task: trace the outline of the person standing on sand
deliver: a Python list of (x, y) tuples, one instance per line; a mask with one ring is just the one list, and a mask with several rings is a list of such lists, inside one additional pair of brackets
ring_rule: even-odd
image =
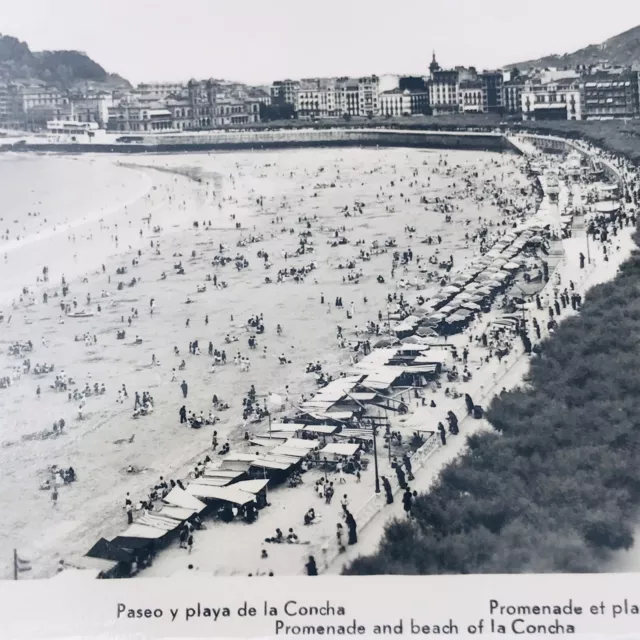
[(180, 386), (180, 387), (182, 391), (184, 399), (185, 398), (187, 398), (188, 392), (188, 386), (185, 380), (183, 380)]
[(52, 498), (52, 504), (55, 509), (57, 507), (58, 493), (57, 487), (55, 483), (55, 481), (52, 488), (51, 500)]
[(309, 556), (308, 562), (305, 565), (308, 577), (309, 576), (317, 576), (318, 572), (315, 559), (313, 556)]

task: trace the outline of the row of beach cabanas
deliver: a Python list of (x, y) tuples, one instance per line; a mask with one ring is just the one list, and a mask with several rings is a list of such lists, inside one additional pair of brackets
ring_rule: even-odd
[(543, 241), (538, 231), (546, 225), (542, 218), (536, 225), (535, 215), (530, 220), (526, 227), (510, 231), (499, 239), (486, 254), (470, 263), (433, 297), (413, 309), (412, 315), (406, 318), (393, 329), (399, 338), (405, 338), (415, 333), (419, 335), (428, 335), (434, 332), (441, 334), (453, 333), (462, 330), (477, 312), (488, 310), (491, 299), (511, 282), (515, 273), (523, 264), (519, 256), (527, 244), (538, 244)]

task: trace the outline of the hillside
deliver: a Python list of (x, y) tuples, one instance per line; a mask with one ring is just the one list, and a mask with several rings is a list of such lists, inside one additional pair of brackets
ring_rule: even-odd
[(115, 74), (109, 74), (104, 68), (82, 52), (61, 50), (55, 51), (32, 52), (27, 44), (13, 37), (0, 34), (0, 82), (15, 81), (38, 80), (48, 84), (68, 89), (89, 84), (98, 87), (105, 87), (130, 86), (126, 80)]
[(508, 65), (507, 69), (516, 67), (522, 70), (532, 67), (542, 68), (547, 67), (574, 67), (578, 65), (591, 65), (606, 62), (612, 65), (631, 66), (640, 70), (640, 25), (613, 37), (600, 44), (593, 44), (572, 53), (567, 53), (560, 55), (552, 55), (533, 60)]

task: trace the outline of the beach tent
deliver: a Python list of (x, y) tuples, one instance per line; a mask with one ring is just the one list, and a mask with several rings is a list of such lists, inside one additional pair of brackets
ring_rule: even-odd
[(235, 480), (242, 476), (242, 472), (235, 471), (218, 468), (212, 468), (205, 467), (204, 477), (219, 478), (228, 478), (231, 480)]
[(180, 525), (180, 523), (174, 519), (157, 514), (151, 513), (147, 513), (136, 520), (136, 524), (154, 527), (163, 531), (166, 532), (172, 531)]
[(461, 288), (459, 285), (450, 284), (442, 289), (442, 292), (446, 294), (458, 294)]
[(194, 482), (189, 485), (188, 491), (199, 498), (229, 502), (241, 506), (254, 501), (254, 496), (250, 493), (238, 490), (233, 487), (213, 487), (205, 485), (200, 485)]
[[(76, 564), (83, 569), (95, 571), (97, 572), (97, 578), (116, 576), (118, 574), (118, 570), (122, 565), (116, 561), (99, 558), (85, 556), (73, 563)], [(118, 548), (127, 553), (119, 547)]]
[[(229, 485), (233, 482), (233, 478), (216, 476), (212, 477), (204, 475), (199, 477), (194, 480), (201, 484), (205, 484), (211, 486), (217, 486), (221, 487)], [(233, 473), (239, 476), (244, 474), (237, 472)]]
[(322, 454), (331, 454), (348, 456), (356, 453), (360, 447), (360, 445), (355, 443), (330, 443), (324, 447), (321, 451)]
[(122, 538), (126, 538), (143, 540), (147, 542), (161, 538), (166, 535), (167, 531), (156, 527), (142, 524), (134, 523), (124, 532), (113, 540), (114, 543), (122, 546), (118, 541)]
[(85, 555), (90, 558), (95, 558), (112, 561), (117, 563), (122, 562), (130, 562), (133, 560), (132, 556), (128, 552), (104, 538), (100, 538), (94, 545)]
[(348, 397), (353, 400), (361, 403), (372, 402), (376, 398), (378, 394), (374, 392), (354, 392), (350, 393)]
[(467, 318), (468, 317), (459, 313), (456, 313), (446, 319), (447, 324), (454, 324), (454, 323), (466, 321)]
[(192, 509), (199, 513), (205, 509), (206, 505), (192, 495), (176, 486), (163, 499), (167, 504), (185, 508)]
[(317, 440), (306, 440), (303, 438), (289, 438), (285, 444), (288, 448), (297, 449), (302, 456), (314, 449), (317, 449), (319, 444)]
[(262, 436), (258, 436), (254, 437), (249, 440), (250, 444), (269, 448), (274, 447), (285, 442), (288, 438), (281, 435), (274, 437)]
[(233, 489), (234, 488), (253, 495), (256, 495), (266, 487), (269, 481), (265, 479), (255, 479), (253, 480), (242, 481), (233, 485)]
[[(325, 435), (331, 435), (339, 431), (341, 427), (333, 425), (305, 425), (302, 430), (307, 432)], [(358, 395), (370, 395), (368, 394), (356, 394), (354, 393), (349, 395), (352, 397)], [(375, 397), (377, 394), (371, 394)]]
[[(294, 447), (288, 447), (286, 443), (277, 447), (270, 452), (271, 460), (284, 463), (295, 464), (301, 460), (306, 456), (307, 452), (306, 452)], [(316, 445), (320, 445), (319, 441)]]
[(173, 506), (165, 505), (157, 513), (167, 518), (171, 518), (183, 522), (187, 520), (193, 516), (196, 512), (195, 510), (186, 508)]

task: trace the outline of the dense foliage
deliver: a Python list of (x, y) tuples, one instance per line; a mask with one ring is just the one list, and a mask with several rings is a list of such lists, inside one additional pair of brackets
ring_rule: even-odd
[(18, 81), (38, 80), (50, 85), (56, 85), (60, 88), (71, 89), (78, 83), (89, 82), (124, 85), (129, 85), (126, 81), (117, 76), (108, 74), (103, 67), (98, 64), (85, 54), (77, 51), (54, 51), (32, 52), (27, 44), (13, 37), (0, 35), (0, 81)]
[(394, 521), (387, 528), (378, 553), (358, 559), (345, 571), (350, 574), (406, 574), (555, 572), (587, 572), (601, 570), (611, 551), (628, 548), (633, 544), (632, 528), (640, 507), (640, 366), (640, 251), (625, 262), (614, 281), (595, 287), (585, 298), (581, 314), (563, 321), (553, 336), (543, 343), (542, 355), (532, 361), (528, 386), (501, 395), (492, 402), (487, 416), (496, 431), (470, 436), (468, 451), (445, 469), (430, 492), (417, 498), (414, 521)]

